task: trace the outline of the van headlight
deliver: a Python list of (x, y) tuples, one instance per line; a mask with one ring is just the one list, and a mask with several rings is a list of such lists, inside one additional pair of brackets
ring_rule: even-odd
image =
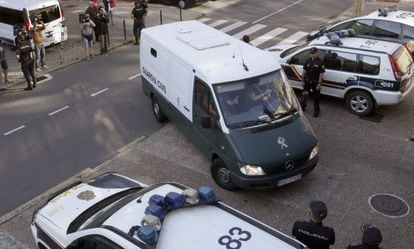
[(309, 158), (308, 160), (312, 160), (318, 153), (319, 152), (318, 143), (312, 150), (310, 153)]
[(240, 167), (240, 171), (244, 174), (250, 176), (256, 176), (265, 175), (265, 173), (261, 167), (260, 166), (246, 165), (242, 165), (244, 166)]

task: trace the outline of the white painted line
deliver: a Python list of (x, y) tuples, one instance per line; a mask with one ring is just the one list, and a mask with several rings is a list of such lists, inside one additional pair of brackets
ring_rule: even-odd
[(23, 125), (19, 127), (5, 133), (4, 132), (4, 136), (7, 136), (17, 131), (26, 127), (27, 126)]
[(239, 21), (237, 22), (232, 24), (221, 29), (219, 30), (223, 32), (228, 32), (237, 28), (246, 24), (248, 22)]
[(92, 97), (94, 97), (110, 89), (108, 88), (104, 88), (106, 89), (103, 89), (90, 95)]
[(139, 74), (129, 77), (128, 80), (131, 80), (135, 78), (140, 76), (141, 74), (140, 72)]
[(281, 12), (293, 6), (302, 2), (303, 1), (305, 0), (300, 0), (286, 7), (272, 13), (257, 20), (253, 22), (252, 23), (254, 24), (263, 20), (271, 16)]
[(42, 76), (46, 77), (46, 78), (40, 81), (37, 81), (37, 84), (42, 84), (46, 82), (47, 81), (51, 80), (51, 79), (54, 77), (49, 74), (45, 74)]
[(223, 24), (229, 21), (227, 20), (218, 20), (210, 24), (209, 25), (209, 26), (214, 27), (214, 28)]
[(71, 13), (80, 13), (85, 11), (83, 10), (73, 10), (75, 11), (71, 11)]
[(64, 110), (69, 108), (69, 106), (64, 106), (66, 107), (63, 107), (59, 109), (48, 114), (48, 116), (52, 116)]
[(200, 22), (203, 22), (204, 23), (210, 20), (212, 18), (202, 18), (197, 20)]
[(258, 46), (275, 37), (281, 34), (287, 30), (288, 29), (282, 28), (277, 28), (255, 39), (250, 42), (253, 46)]
[(304, 37), (308, 35), (308, 33), (306, 32), (299, 31), (290, 36), (278, 43), (281, 44), (292, 44), (296, 42)]
[(258, 24), (255, 25), (250, 27), (249, 28), (242, 31), (232, 36), (238, 39), (240, 39), (245, 35), (249, 35), (257, 31), (266, 27), (266, 25)]

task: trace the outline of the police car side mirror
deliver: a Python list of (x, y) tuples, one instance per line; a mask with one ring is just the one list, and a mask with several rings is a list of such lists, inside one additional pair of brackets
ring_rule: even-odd
[(202, 128), (207, 129), (211, 128), (211, 116), (207, 114), (203, 114), (201, 117), (201, 124)]

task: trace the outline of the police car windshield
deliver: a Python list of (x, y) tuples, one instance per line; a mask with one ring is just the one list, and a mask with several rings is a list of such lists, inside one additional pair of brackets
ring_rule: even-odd
[(292, 89), (283, 71), (279, 70), (268, 74), (256, 77), (233, 82), (214, 85), (214, 91), (224, 119), (228, 128), (241, 128), (268, 122), (260, 122), (264, 121), (263, 117), (268, 121), (275, 120), (287, 113), (292, 114), (292, 110), (297, 110), (297, 103)]
[[(281, 58), (287, 57), (286, 56), (291, 54), (294, 53), (294, 52), (299, 50), (306, 46), (306, 44), (302, 44), (302, 45), (295, 46), (291, 48), (284, 50), (280, 55)], [(270, 49), (269, 51), (271, 51)]]

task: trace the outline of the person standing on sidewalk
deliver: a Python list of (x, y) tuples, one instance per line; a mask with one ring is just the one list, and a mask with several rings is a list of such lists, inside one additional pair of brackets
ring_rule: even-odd
[(131, 13), (131, 17), (134, 21), (133, 27), (133, 31), (135, 39), (135, 45), (139, 45), (141, 30), (146, 27), (145, 26), (145, 22), (144, 17), (146, 16), (147, 12), (148, 5), (146, 1), (144, 0), (135, 0), (135, 5)]
[(85, 50), (86, 56), (86, 60), (90, 60), (89, 59), (92, 55), (93, 32), (93, 31), (96, 26), (94, 22), (90, 19), (90, 16), (87, 12), (84, 16), (84, 19), (82, 20), (81, 29), (82, 39)]
[(43, 30), (45, 30), (45, 25), (41, 19), (41, 16), (37, 16), (35, 19), (34, 25), (31, 27), (32, 35), (34, 42), (34, 46), (36, 53), (36, 69), (37, 71), (41, 71), (41, 67), (43, 68), (47, 68), (45, 64), (45, 47), (43, 34)]
[[(28, 86), (23, 90), (31, 90), (36, 87), (36, 79), (34, 71), (35, 63), (35, 54), (34, 49), (31, 43), (30, 38), (27, 34), (27, 31), (24, 29), (19, 35), (17, 38), (19, 46), (17, 47), (16, 52), (16, 58), (21, 64), (21, 69), (23, 73)], [(30, 83), (33, 82), (33, 84)]]
[(109, 41), (108, 32), (108, 24), (109, 20), (106, 13), (105, 12), (103, 7), (100, 7), (97, 16), (97, 21), (96, 25), (98, 29), (98, 31), (100, 35), (100, 51), (101, 55), (103, 55), (107, 54), (108, 50), (108, 39)]
[(327, 214), (327, 209), (325, 203), (321, 201), (312, 201), (309, 206), (310, 210), (310, 221), (295, 221), (292, 231), (292, 235), (301, 242), (305, 244), (310, 249), (329, 249), (329, 247), (335, 243), (335, 233), (333, 229), (329, 227), (322, 225), (322, 221), (326, 218)]
[[(89, 2), (89, 6), (86, 10), (85, 13), (89, 14), (90, 19), (96, 24), (97, 22), (97, 6), (96, 2), (92, 1)], [(96, 28), (98, 27), (94, 27), (93, 29), (95, 36), (95, 40), (98, 42), (100, 38), (98, 29)]]
[[(8, 76), (8, 66), (6, 58), (6, 52), (2, 41), (0, 41), (0, 62), (2, 70), (4, 77), (4, 83), (9, 83)], [(0, 78), (1, 80), (1, 76)]]

